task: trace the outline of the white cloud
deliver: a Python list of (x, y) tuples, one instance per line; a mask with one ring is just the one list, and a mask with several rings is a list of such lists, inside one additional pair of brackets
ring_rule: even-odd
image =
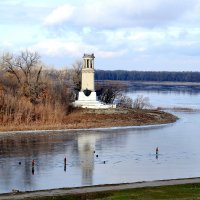
[(138, 0), (99, 0), (95, 1), (91, 0), (86, 0), (81, 4), (74, 6), (67, 4), (63, 5), (57, 8), (50, 13), (45, 20), (46, 24), (57, 25), (63, 25), (66, 21), (68, 26), (82, 27), (84, 26), (96, 28), (110, 29), (122, 27), (149, 27), (164, 26), (165, 24), (172, 23), (176, 20), (181, 20), (183, 16), (189, 15), (187, 14), (194, 12), (198, 13), (199, 9), (198, 11), (194, 5), (199, 4), (198, 0), (184, 0), (180, 1), (168, 0), (150, 0), (152, 1), (142, 0), (138, 1)]
[(1, 45), (2, 46), (6, 48), (8, 48), (6, 47), (10, 48), (14, 46), (12, 42), (8, 41), (3, 41)]
[(34, 51), (37, 51), (44, 55), (54, 57), (64, 56), (66, 55), (74, 57), (81, 57), (83, 53), (93, 53), (100, 58), (112, 58), (121, 56), (125, 54), (126, 52), (127, 51), (123, 49), (121, 50), (107, 50), (101, 47), (94, 45), (90, 45), (85, 43), (81, 41), (74, 41), (58, 39), (46, 39), (48, 40), (38, 42), (37, 44), (32, 45), (30, 49)]
[[(185, 20), (188, 22), (193, 19), (189, 13), (195, 12), (197, 17), (198, 10), (196, 5), (200, 5), (198, 0), (184, 0), (180, 1), (168, 0), (153, 0), (149, 1), (143, 0), (109, 0), (111, 1), (103, 0), (87, 0), (83, 1), (80, 1), (79, 4), (73, 4), (69, 2), (54, 9), (45, 19), (45, 25), (51, 25), (50, 31), (55, 39), (58, 43), (50, 45), (51, 42), (44, 43), (42, 49), (46, 49), (46, 53), (63, 52), (69, 53), (71, 55), (80, 55), (84, 52), (94, 52), (97, 56), (105, 58), (115, 58), (123, 56), (126, 54), (135, 56), (142, 55), (148, 55), (163, 54), (167, 55), (176, 54), (183, 54), (182, 48), (186, 47), (190, 49), (190, 55), (196, 48), (191, 47), (198, 41), (194, 33), (194, 27), (188, 27), (183, 26)], [(41, 48), (41, 42), (38, 48)], [(51, 46), (54, 46), (52, 50)]]
[(79, 55), (81, 51), (80, 50), (80, 44), (79, 44), (76, 42), (67, 42), (57, 39), (47, 39), (47, 40), (39, 42), (31, 47), (32, 50), (38, 51), (44, 55), (52, 56), (54, 57), (66, 54), (69, 54), (75, 56)]
[(46, 25), (53, 25), (62, 24), (64, 22), (68, 21), (72, 16), (74, 11), (74, 7), (70, 5), (66, 5), (68, 4), (64, 5), (58, 7), (54, 10), (45, 18), (44, 23)]
[[(62, 56), (66, 60), (81, 57), (83, 53), (95, 53), (96, 57), (101, 59), (111, 66), (113, 62), (117, 66), (130, 63), (131, 67), (132, 64), (153, 66), (155, 62), (166, 63), (171, 57), (171, 63), (178, 63), (184, 62), (184, 58), (188, 57), (196, 59), (200, 51), (200, 29), (199, 25), (200, 13), (200, 0), (108, 0), (58, 0), (54, 1), (44, 0), (9, 0), (5, 1), (0, 1), (0, 21), (1, 25), (0, 29), (1, 45), (1, 49), (18, 49), (22, 47), (26, 48), (30, 47), (49, 58), (59, 59), (60, 62)], [(188, 59), (188, 62), (192, 59)]]
[(97, 50), (95, 53), (95, 55), (99, 57), (100, 58), (112, 58), (119, 57), (123, 56), (126, 52), (126, 50), (111, 51), (101, 50)]

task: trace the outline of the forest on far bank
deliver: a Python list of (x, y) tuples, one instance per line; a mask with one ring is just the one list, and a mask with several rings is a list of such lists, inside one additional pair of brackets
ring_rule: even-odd
[(161, 81), (181, 82), (200, 82), (200, 72), (190, 72), (184, 71), (180, 72), (156, 71), (136, 71), (116, 70), (112, 71), (110, 70), (96, 70), (95, 73), (95, 80), (112, 80), (131, 81), (156, 81), (163, 82)]

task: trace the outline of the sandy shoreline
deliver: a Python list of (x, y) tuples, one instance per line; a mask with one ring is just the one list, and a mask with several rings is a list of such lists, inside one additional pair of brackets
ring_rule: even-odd
[(8, 131), (0, 132), (0, 137), (3, 136), (11, 135), (22, 134), (39, 134), (46, 133), (44, 134), (57, 133), (61, 133), (66, 132), (70, 133), (80, 131), (103, 131), (112, 130), (119, 129), (117, 130), (130, 129), (145, 129), (156, 127), (162, 127), (167, 126), (174, 123), (175, 122), (170, 122), (172, 123), (159, 124), (147, 125), (137, 126), (133, 126), (115, 127), (109, 127), (105, 128), (101, 127), (97, 128), (77, 129), (62, 129), (42, 130), (32, 130), (14, 131)]
[(151, 181), (143, 182), (127, 183), (108, 185), (100, 185), (83, 187), (69, 188), (62, 188), (58, 189), (44, 190), (28, 192), (17, 192), (2, 194), (0, 194), (0, 200), (11, 200), (9, 199), (15, 200), (19, 200), (27, 198), (37, 198), (41, 197), (58, 196), (66, 195), (71, 194), (80, 194), (96, 192), (104, 192), (117, 190), (121, 190), (139, 188), (150, 187), (163, 186), (176, 185), (185, 184), (200, 183), (200, 177), (195, 177), (197, 178), (174, 179), (168, 180), (163, 180)]

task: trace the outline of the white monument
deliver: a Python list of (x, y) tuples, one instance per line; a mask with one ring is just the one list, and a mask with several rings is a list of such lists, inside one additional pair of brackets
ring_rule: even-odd
[(95, 91), (94, 74), (95, 73), (94, 68), (94, 54), (84, 54), (83, 58), (82, 77), (81, 91), (80, 91), (78, 96), (78, 100), (74, 102), (74, 105), (75, 107), (90, 108), (96, 109), (101, 108), (112, 108), (117, 106), (115, 105), (110, 105), (104, 104), (97, 100), (97, 96)]

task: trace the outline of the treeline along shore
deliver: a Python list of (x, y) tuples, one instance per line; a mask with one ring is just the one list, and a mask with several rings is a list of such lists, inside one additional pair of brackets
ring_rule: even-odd
[(108, 70), (96, 70), (95, 73), (95, 80), (112, 80), (131, 81), (158, 81), (163, 82), (161, 81), (180, 82), (200, 82), (200, 72), (191, 72), (187, 71), (179, 72), (157, 71), (136, 71), (116, 70), (112, 71)]

